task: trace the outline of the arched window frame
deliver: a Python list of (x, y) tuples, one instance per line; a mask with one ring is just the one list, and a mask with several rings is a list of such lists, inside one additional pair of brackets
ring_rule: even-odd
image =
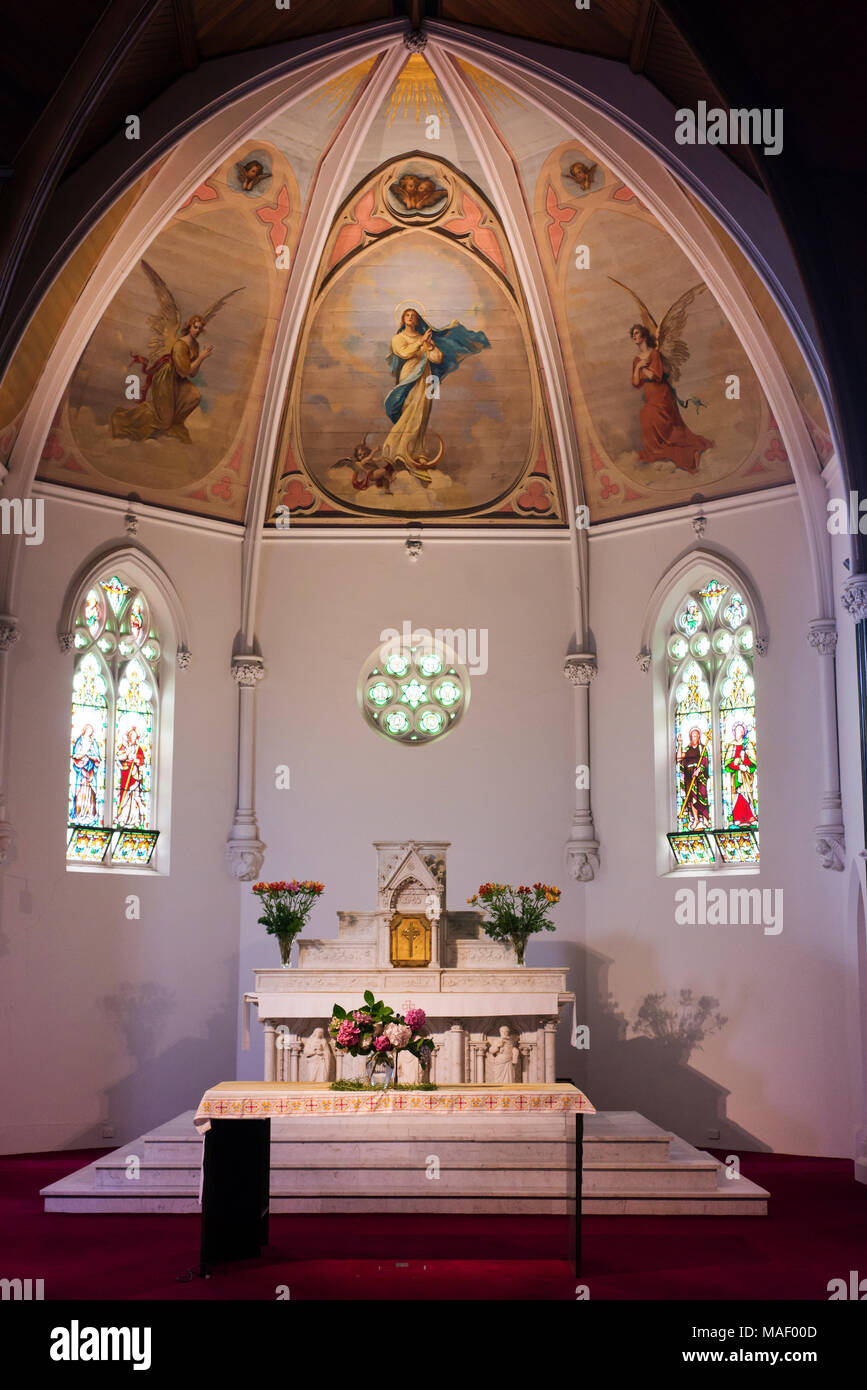
[[(715, 577), (742, 595), (749, 611), (754, 637), (753, 653), (748, 662), (754, 679), (757, 741), (761, 741), (760, 680), (755, 658), (766, 655), (769, 639), (767, 622), (757, 587), (743, 568), (724, 552), (704, 546), (687, 553), (661, 578), (647, 604), (638, 661), (643, 669), (651, 668), (653, 676), (654, 779), (657, 832), (657, 872), (661, 875), (690, 875), (758, 873), (759, 863), (723, 861), (713, 835), (708, 836), (714, 851), (714, 862), (678, 864), (667, 835), (677, 831), (677, 788), (674, 758), (674, 713), (678, 676), (691, 659), (687, 653), (679, 667), (673, 669), (667, 646), (685, 599)], [(722, 686), (730, 657), (724, 657), (710, 677), (710, 694), (714, 757), (714, 803), (711, 807), (711, 830), (723, 830), (720, 817), (722, 792), (719, 715)], [(721, 609), (728, 600), (728, 594), (721, 602)]]
[[(112, 858), (112, 844), (108, 843), (104, 857), (91, 862), (66, 858), (66, 869), (75, 872), (168, 874), (170, 865), (172, 738), (176, 668), (185, 669), (190, 660), (187, 620), (177, 592), (156, 559), (138, 542), (131, 539), (126, 545), (101, 547), (84, 562), (67, 588), (57, 629), (61, 651), (75, 653), (68, 693), (71, 708), (73, 678), (86, 657), (94, 654), (106, 685), (108, 702), (105, 799), (101, 825), (106, 830), (113, 826), (114, 750), (116, 704), (121, 683), (135, 652), (116, 660), (99, 649), (96, 639), (84, 648), (75, 648), (76, 631), (82, 631), (78, 620), (89, 592), (114, 575), (131, 590), (123, 609), (126, 615), (138, 592), (144, 597), (148, 615), (148, 630), (158, 633), (159, 653), (156, 664), (150, 666), (153, 718), (151, 773), (151, 827), (159, 833), (148, 865)], [(65, 791), (68, 811), (69, 793), (69, 766), (67, 753)], [(69, 839), (69, 820), (65, 830)]]

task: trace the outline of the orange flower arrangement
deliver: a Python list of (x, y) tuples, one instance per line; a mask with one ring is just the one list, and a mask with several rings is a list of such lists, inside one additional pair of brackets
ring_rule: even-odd
[(477, 893), (467, 900), (472, 906), (481, 906), (486, 915), (484, 921), (484, 931), (492, 940), (510, 942), (516, 953), (518, 964), (523, 966), (526, 943), (530, 936), (541, 931), (555, 931), (555, 926), (548, 916), (549, 909), (559, 901), (561, 893), (559, 888), (539, 882), (531, 887), (522, 884), (515, 889), (510, 885), (487, 882), (481, 885)]

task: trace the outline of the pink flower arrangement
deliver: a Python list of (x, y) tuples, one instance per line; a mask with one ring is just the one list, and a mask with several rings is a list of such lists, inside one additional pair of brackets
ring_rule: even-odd
[(409, 1008), (405, 1017), (383, 1002), (376, 1000), (372, 992), (367, 990), (359, 1007), (348, 1010), (335, 1002), (328, 1031), (337, 1048), (354, 1056), (366, 1056), (368, 1075), (384, 1063), (392, 1067), (392, 1084), (396, 1084), (398, 1055), (407, 1050), (425, 1070), (429, 1067), (435, 1047), (433, 1040), (422, 1033), (426, 1020), (424, 1009)]
[(361, 1030), (357, 1024), (348, 1020), (344, 1020), (340, 1025), (337, 1034), (337, 1042), (339, 1046), (349, 1048), (354, 1046), (359, 1042), (361, 1035)]
[(399, 1050), (407, 1047), (412, 1037), (412, 1029), (403, 1024), (397, 1023), (391, 1023), (386, 1026), (384, 1035), (395, 1049)]

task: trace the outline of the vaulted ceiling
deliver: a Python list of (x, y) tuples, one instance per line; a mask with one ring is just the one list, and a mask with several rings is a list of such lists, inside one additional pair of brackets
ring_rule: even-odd
[[(408, 56), (394, 28), (371, 50), (371, 21), (392, 19), (392, 6), (353, 6), (361, 57), (347, 41), (333, 75), (294, 94), (187, 186), (122, 275), (112, 270), (111, 299), (86, 331), (40, 452), (42, 482), (179, 510), (236, 524), (323, 526), (406, 523), (563, 528), (576, 504), (587, 505), (589, 524), (790, 482), (792, 433), (780, 432), (780, 403), (769, 398), (768, 352), (798, 417), (798, 467), (818, 470), (833, 448), (811, 372), (771, 295), (727, 233), (673, 175), (654, 164), (654, 198), (635, 192), (618, 159), (604, 160), (603, 122), (587, 110), (578, 124), (540, 102), (501, 61), (434, 37), (424, 55)], [(289, 10), (175, 0), (150, 9), (123, 62), (76, 134), (64, 178), (185, 67), (339, 27), (346, 9), (323, 4)], [(45, 296), (0, 388), (0, 464), (9, 454), (53, 339), (75, 319), (83, 289), (120, 262), (133, 211), (171, 164), (163, 156), (107, 210)], [(570, 14), (570, 46), (641, 69), (668, 95), (687, 105), (713, 90), (656, 5), (635, 1)], [(401, 312), (412, 306), (446, 357), (416, 420), (400, 391)], [(441, 18), (562, 45), (562, 4), (534, 5), (531, 35), (524, 5), (442, 4)], [(636, 321), (657, 332), (669, 380), (661, 396), (633, 390)], [(685, 208), (735, 298), (700, 274), (668, 216), (667, 200)], [(201, 339), (212, 351), (186, 380), (173, 354), (192, 313), (207, 318)], [(746, 302), (769, 349), (761, 371), (733, 304)], [(82, 26), (71, 22), (59, 41), (79, 42)], [(186, 334), (187, 368), (202, 346)], [(9, 121), (2, 130), (10, 148), (18, 137)]]

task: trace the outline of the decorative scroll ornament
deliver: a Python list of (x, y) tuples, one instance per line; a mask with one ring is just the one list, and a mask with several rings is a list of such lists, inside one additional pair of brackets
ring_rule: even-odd
[(0, 620), (0, 651), (8, 651), (18, 639), (20, 635), (18, 620), (10, 615), (1, 615)]
[(646, 673), (650, 669), (651, 663), (651, 653), (644, 648), (636, 654), (635, 660), (642, 673)]
[(867, 574), (855, 574), (844, 583), (841, 595), (841, 603), (855, 623), (867, 619)]
[(232, 877), (240, 881), (249, 881), (257, 879), (261, 871), (266, 847), (261, 840), (233, 839), (227, 841), (225, 851), (227, 867)]
[(249, 687), (257, 685), (265, 676), (266, 672), (264, 658), (254, 654), (240, 654), (232, 658), (231, 669), (233, 677), (238, 685)]
[(845, 866), (845, 839), (843, 830), (830, 828), (822, 826), (817, 828), (815, 832), (815, 848), (823, 868), (839, 871), (843, 870)]
[(837, 631), (835, 619), (815, 619), (810, 624), (807, 636), (809, 645), (822, 656), (834, 656), (837, 644)]
[(177, 664), (180, 670), (184, 670), (188, 669), (191, 663), (192, 658), (192, 654), (187, 648), (179, 648), (177, 652)]
[(582, 653), (567, 656), (563, 668), (564, 675), (573, 685), (588, 686), (596, 676), (597, 672), (596, 658), (594, 654)]
[(589, 882), (594, 880), (599, 869), (599, 841), (571, 841), (566, 844), (567, 867), (571, 877), (579, 882)]

